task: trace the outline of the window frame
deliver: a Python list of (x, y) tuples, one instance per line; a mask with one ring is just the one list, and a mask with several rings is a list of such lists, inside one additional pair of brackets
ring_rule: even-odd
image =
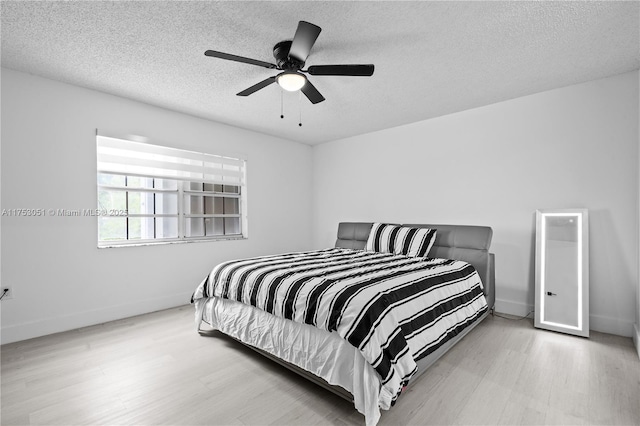
[[(98, 216), (96, 221), (97, 229), (97, 248), (123, 247), (198, 242), (239, 240), (248, 238), (246, 202), (247, 192), (246, 176), (247, 160), (243, 156), (202, 153), (155, 143), (143, 142), (153, 146), (190, 154), (199, 154), (225, 159), (220, 163), (224, 169), (225, 160), (232, 160), (240, 163), (241, 178), (237, 181), (217, 182), (208, 181), (205, 177), (199, 178), (192, 176), (186, 177), (156, 176), (149, 174), (105, 170), (100, 168), (100, 137), (118, 139), (122, 142), (142, 143), (124, 138), (96, 133), (96, 145), (98, 153), (98, 166), (96, 175)], [(154, 193), (152, 209), (154, 213), (129, 213), (129, 207), (126, 203), (126, 213), (113, 214), (117, 210), (107, 211), (100, 204), (100, 191), (124, 192), (127, 204), (130, 192), (147, 193)], [(237, 219), (238, 233), (225, 233), (226, 220), (222, 221), (223, 233), (207, 235), (208, 224), (203, 220), (202, 227), (202, 235), (187, 236), (187, 221), (198, 218), (209, 219)], [(125, 218), (125, 239), (101, 240), (100, 217)], [(153, 228), (154, 238), (140, 238), (130, 239), (129, 218), (153, 218)], [(157, 213), (156, 193), (177, 194), (177, 213)], [(156, 218), (177, 218), (177, 237), (156, 237), (158, 224)], [(205, 197), (222, 198), (223, 213), (207, 213)], [(101, 183), (101, 174), (125, 176), (124, 185), (105, 184)], [(202, 213), (194, 213), (188, 212), (191, 208), (187, 201), (194, 196), (202, 196)], [(135, 177), (151, 179), (151, 187), (127, 186), (128, 177)], [(237, 213), (224, 213), (226, 204), (224, 199), (237, 199)], [(154, 188), (158, 179), (175, 182), (178, 189)], [(225, 186), (236, 187), (236, 192), (224, 192)], [(200, 185), (202, 190), (192, 190), (192, 183)], [(207, 184), (214, 185), (212, 190), (205, 190)], [(214, 191), (219, 184), (222, 192)]]

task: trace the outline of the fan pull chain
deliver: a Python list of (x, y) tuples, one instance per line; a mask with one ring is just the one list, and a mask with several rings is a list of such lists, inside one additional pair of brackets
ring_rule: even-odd
[(282, 119), (284, 118), (283, 111), (283, 92), (284, 91), (280, 90), (281, 96), (281, 113), (280, 118)]
[(303, 92), (299, 91), (299, 125), (301, 128), (302, 124), (302, 93)]

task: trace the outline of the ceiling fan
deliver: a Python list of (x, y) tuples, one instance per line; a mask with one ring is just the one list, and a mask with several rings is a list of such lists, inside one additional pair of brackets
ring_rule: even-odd
[(283, 71), (275, 76), (270, 77), (238, 93), (237, 96), (247, 96), (276, 82), (285, 90), (290, 91), (300, 90), (313, 104), (326, 100), (304, 74), (323, 76), (371, 76), (374, 71), (374, 64), (358, 65), (314, 65), (305, 70), (303, 68), (313, 46), (321, 31), (320, 27), (308, 22), (300, 21), (293, 39), (279, 42), (273, 47), (273, 52), (277, 65), (268, 62), (211, 50), (207, 50), (204, 55)]

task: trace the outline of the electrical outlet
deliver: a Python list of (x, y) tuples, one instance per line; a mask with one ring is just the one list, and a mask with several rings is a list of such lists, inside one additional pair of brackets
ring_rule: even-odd
[(8, 289), (2, 298), (2, 300), (6, 300), (14, 298), (13, 297), (13, 290), (11, 286), (3, 286), (1, 287), (2, 291), (0, 292), (0, 296), (2, 296), (2, 293), (3, 292)]

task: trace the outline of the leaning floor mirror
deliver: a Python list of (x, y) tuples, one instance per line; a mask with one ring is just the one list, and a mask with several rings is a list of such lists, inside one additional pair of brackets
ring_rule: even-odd
[(535, 318), (535, 327), (587, 337), (589, 336), (589, 274), (588, 211), (584, 209), (545, 210), (536, 211), (536, 244), (535, 293), (536, 297)]

